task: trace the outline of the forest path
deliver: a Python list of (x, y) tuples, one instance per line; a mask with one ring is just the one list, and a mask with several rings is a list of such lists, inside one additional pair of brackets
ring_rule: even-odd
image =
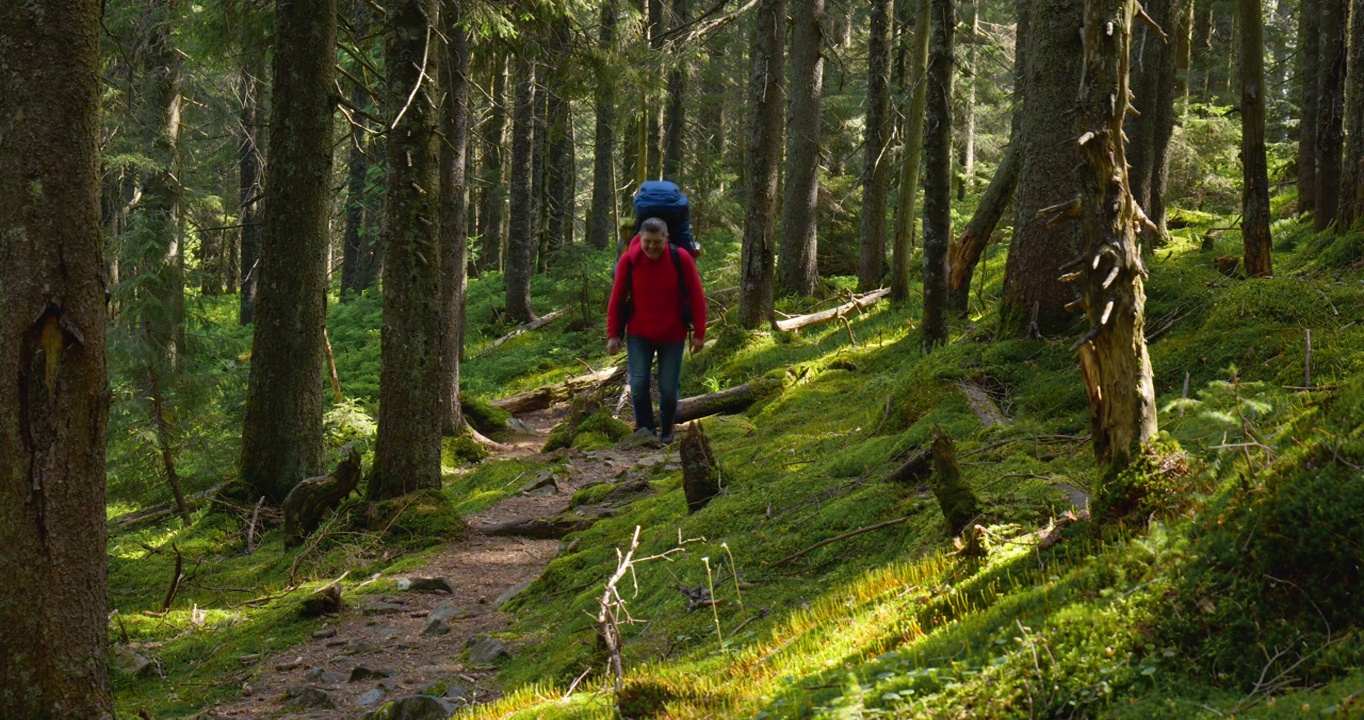
[[(453, 593), (395, 592), (362, 598), (345, 597), (348, 606), (309, 641), (264, 657), (240, 696), (207, 710), (209, 718), (307, 718), (313, 720), (355, 720), (387, 702), (421, 693), (436, 683), (445, 683), (444, 698), (453, 708), (498, 698), (495, 666), (472, 658), (479, 649), (495, 654), (501, 641), (486, 640), (465, 660), (462, 652), (481, 637), (508, 627), (513, 615), (499, 611), (500, 606), (539, 576), (560, 550), (560, 540), (489, 536), (475, 528), (510, 522), (549, 518), (567, 509), (573, 493), (583, 487), (624, 477), (631, 469), (678, 461), (676, 450), (643, 449), (557, 452), (546, 457), (560, 458), (565, 471), (544, 487), (505, 499), (490, 509), (468, 517), (469, 531), (434, 552), (422, 566), (388, 579), (445, 578)], [(567, 412), (563, 407), (520, 416), (524, 426), (509, 451), (492, 460), (537, 455), (552, 427)], [(425, 634), (436, 615), (445, 616), (445, 635)]]

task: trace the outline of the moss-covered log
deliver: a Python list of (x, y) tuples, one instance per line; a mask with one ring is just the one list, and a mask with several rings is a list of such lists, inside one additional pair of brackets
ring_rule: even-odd
[(513, 396), (495, 401), (491, 404), (515, 415), (541, 410), (549, 407), (555, 403), (564, 401), (580, 393), (590, 391), (625, 377), (626, 367), (622, 365), (575, 377), (560, 383), (545, 386)]
[(679, 402), (676, 423), (684, 423), (718, 414), (732, 414), (742, 412), (759, 400), (774, 392), (781, 387), (781, 381), (774, 379), (761, 379), (750, 383), (715, 393), (685, 398)]
[(949, 527), (950, 535), (957, 536), (980, 514), (979, 501), (962, 479), (960, 468), (957, 462), (954, 443), (949, 435), (940, 429), (936, 429), (931, 451), (936, 478), (933, 490)]
[(305, 479), (291, 490), (282, 504), (284, 515), (284, 547), (292, 547), (317, 528), (325, 514), (336, 507), (358, 486), (362, 474), (361, 455), (354, 447), (348, 446), (342, 450), (347, 455), (331, 474)]

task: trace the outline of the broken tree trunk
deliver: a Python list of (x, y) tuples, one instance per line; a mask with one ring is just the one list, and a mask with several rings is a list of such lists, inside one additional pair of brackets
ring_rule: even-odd
[(979, 502), (971, 490), (962, 479), (960, 468), (957, 462), (954, 444), (949, 435), (940, 429), (935, 429), (933, 445), (931, 451), (936, 478), (933, 490), (948, 525), (951, 536), (956, 536), (969, 526), (979, 513)]
[(675, 422), (680, 424), (718, 414), (735, 414), (745, 410), (759, 400), (779, 389), (782, 385), (781, 380), (766, 378), (722, 391), (683, 399), (679, 402)]
[(513, 396), (495, 401), (491, 404), (516, 415), (547, 408), (557, 402), (565, 401), (581, 392), (591, 391), (608, 383), (625, 377), (627, 367), (620, 365), (569, 379), (560, 383), (545, 386)]
[(292, 547), (317, 528), (326, 513), (337, 506), (357, 487), (362, 474), (360, 453), (351, 445), (342, 449), (346, 456), (331, 474), (305, 479), (290, 491), (282, 504), (284, 515), (284, 544), (286, 548)]
[(680, 444), (680, 452), (683, 475), (683, 487), (687, 502), (689, 513), (696, 513), (705, 507), (720, 491), (720, 469), (714, 458), (708, 437), (698, 422), (689, 424)]
[(919, 480), (927, 476), (932, 469), (933, 457), (932, 449), (919, 448), (908, 459), (893, 471), (887, 478), (888, 482), (907, 484), (913, 481)]
[(481, 349), (474, 357), (481, 357), (518, 335), (544, 327), (554, 320), (570, 311), (573, 306), (568, 306), (540, 317), (528, 323), (522, 324), (509, 333), (495, 340), (487, 346)]
[(889, 288), (882, 288), (860, 296), (856, 296), (849, 302), (837, 307), (814, 313), (794, 317), (776, 322), (777, 329), (783, 331), (792, 331), (844, 317), (848, 313), (868, 307), (889, 296), (890, 292)]

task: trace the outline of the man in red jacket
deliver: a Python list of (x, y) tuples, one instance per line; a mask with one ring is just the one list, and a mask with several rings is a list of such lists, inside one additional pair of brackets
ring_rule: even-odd
[(608, 354), (619, 353), (622, 335), (626, 337), (628, 365), (636, 428), (656, 432), (650, 392), (652, 361), (657, 354), (660, 391), (660, 441), (669, 445), (674, 437), (674, 421), (679, 398), (682, 361), (689, 332), (693, 354), (703, 348), (706, 323), (706, 301), (693, 256), (670, 245), (666, 223), (654, 217), (641, 223), (639, 245), (633, 245), (619, 258), (608, 308)]

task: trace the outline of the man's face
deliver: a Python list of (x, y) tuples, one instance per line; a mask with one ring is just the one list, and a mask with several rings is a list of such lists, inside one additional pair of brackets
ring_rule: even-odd
[(658, 260), (662, 255), (668, 241), (667, 234), (663, 232), (646, 231), (641, 234), (641, 245), (646, 255), (652, 260)]

